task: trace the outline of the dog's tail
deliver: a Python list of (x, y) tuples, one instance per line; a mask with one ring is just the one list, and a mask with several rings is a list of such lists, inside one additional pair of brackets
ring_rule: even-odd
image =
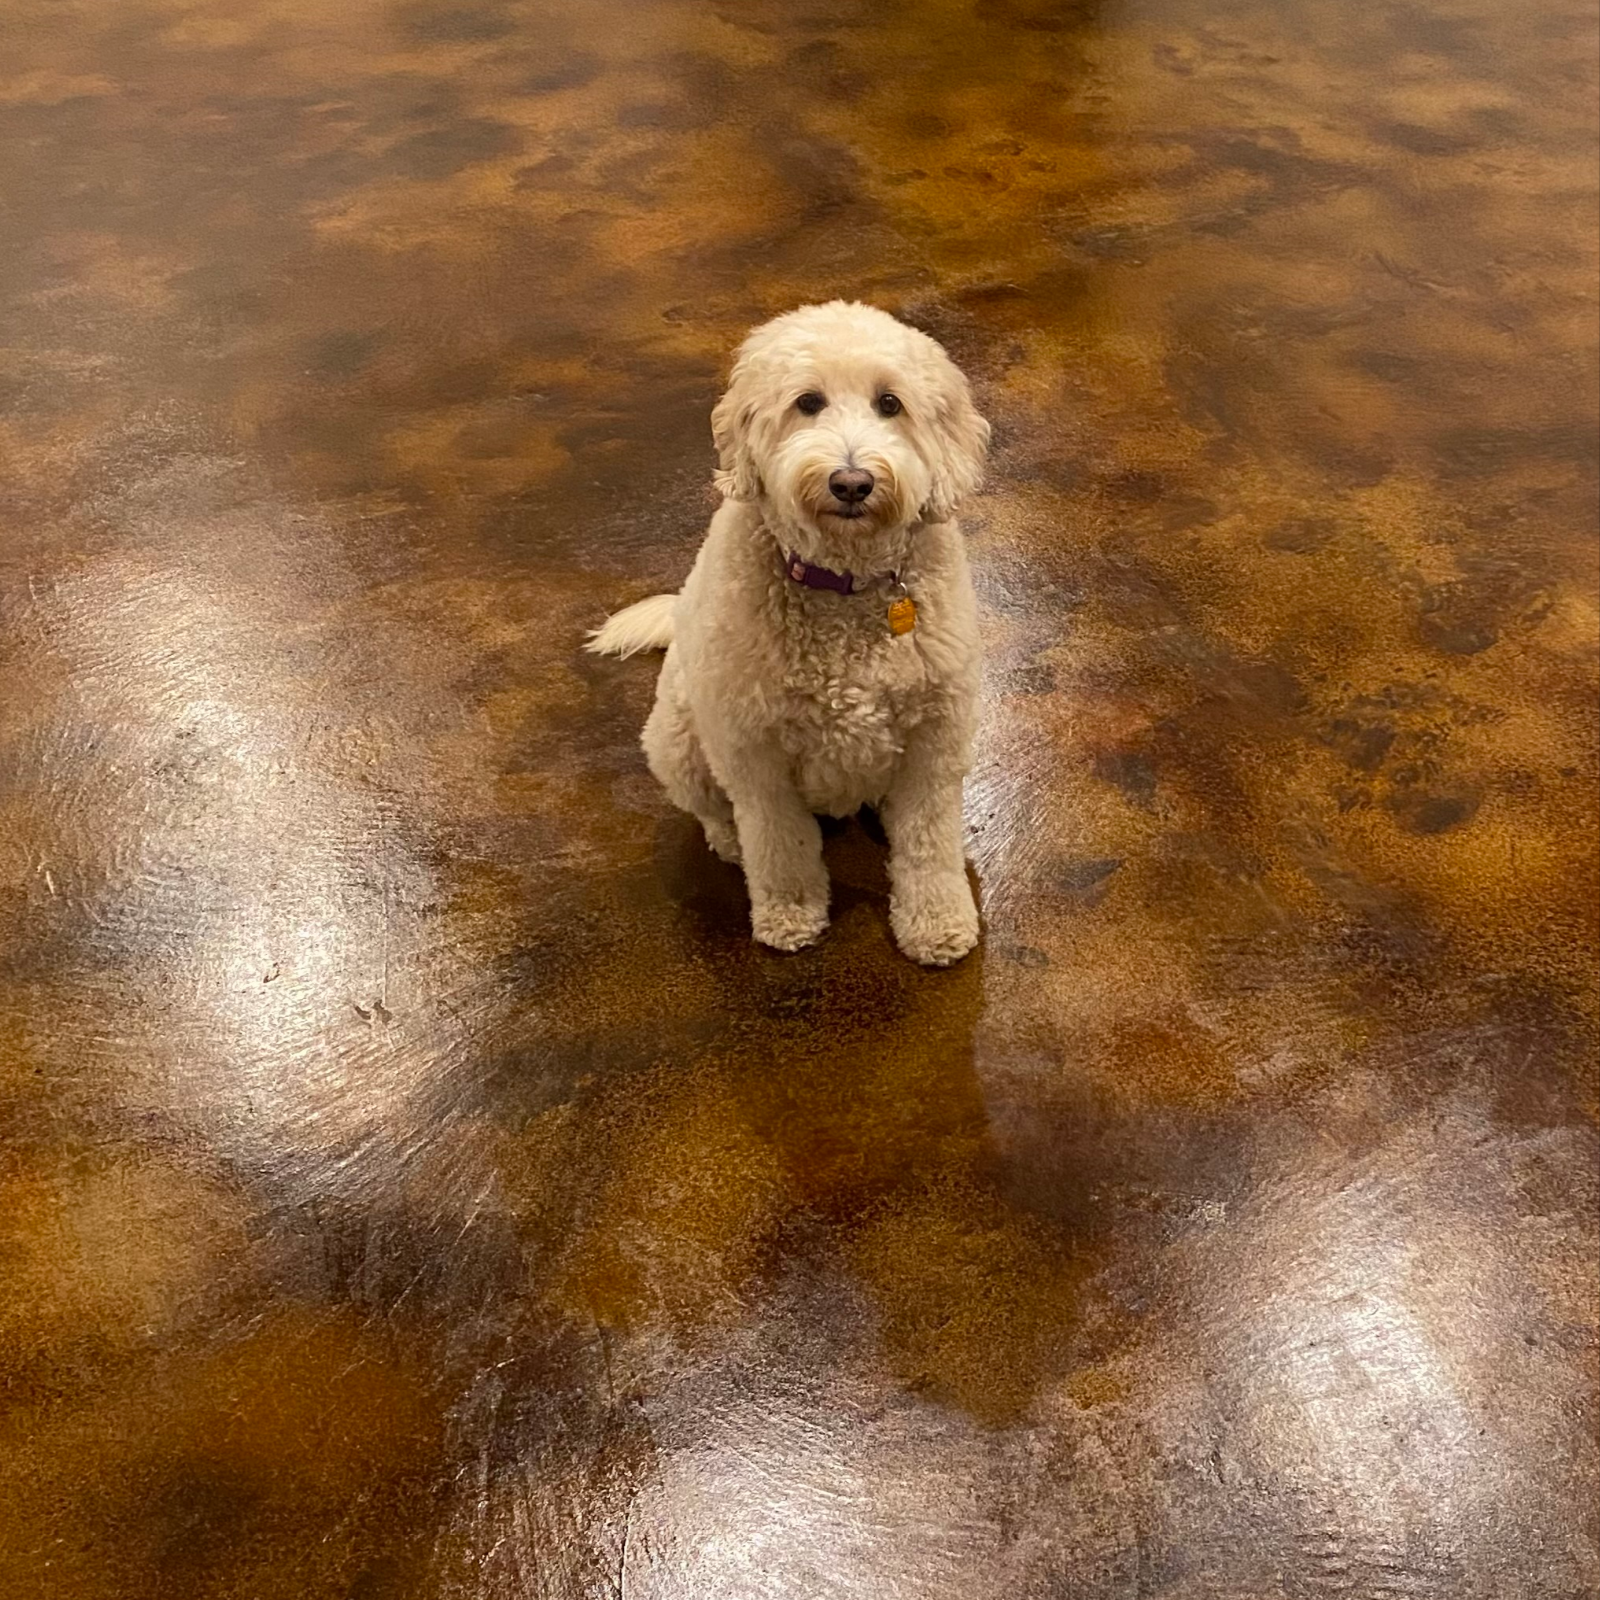
[(604, 624), (590, 633), (585, 648), (591, 652), (625, 658), (641, 651), (666, 648), (673, 640), (673, 617), (677, 594), (655, 595), (630, 606), (608, 618)]

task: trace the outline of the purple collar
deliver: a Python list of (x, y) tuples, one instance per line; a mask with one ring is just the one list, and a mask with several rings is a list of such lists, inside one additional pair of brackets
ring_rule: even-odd
[[(791, 580), (813, 590), (825, 590), (847, 595), (857, 592), (855, 576), (849, 572), (837, 572), (808, 562), (792, 551), (786, 555), (786, 573)], [(879, 575), (893, 582), (898, 582), (896, 573)], [(876, 581), (870, 577), (867, 582)]]

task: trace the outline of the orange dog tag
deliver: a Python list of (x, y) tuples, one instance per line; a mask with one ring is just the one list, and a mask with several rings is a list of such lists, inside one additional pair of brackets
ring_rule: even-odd
[(913, 630), (916, 624), (916, 607), (909, 595), (902, 594), (889, 603), (887, 617), (891, 633), (896, 636), (901, 636)]

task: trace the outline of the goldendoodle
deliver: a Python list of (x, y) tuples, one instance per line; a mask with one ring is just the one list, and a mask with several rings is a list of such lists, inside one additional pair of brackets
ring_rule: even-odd
[(849, 816), (866, 804), (878, 807), (890, 843), (891, 925), (903, 953), (922, 964), (949, 965), (974, 948), (980, 925), (962, 854), (962, 791), (976, 720), (981, 656), (976, 606), (955, 509), (979, 482), (990, 429), (974, 408), (966, 381), (937, 342), (872, 306), (839, 301), (792, 310), (748, 335), (712, 420), (723, 499), (681, 593), (649, 598), (613, 616), (591, 636), (588, 649), (616, 655), (667, 648), (643, 742), (649, 766), (675, 804), (698, 818), (713, 851), (745, 868), (755, 938), (778, 950), (796, 950), (814, 941), (827, 926), (829, 891), (817, 814)]

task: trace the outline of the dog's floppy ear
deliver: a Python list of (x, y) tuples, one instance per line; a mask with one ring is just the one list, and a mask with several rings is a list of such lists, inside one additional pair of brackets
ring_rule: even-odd
[(760, 496), (762, 486), (752, 453), (750, 435), (756, 412), (747, 362), (740, 360), (735, 366), (727, 389), (712, 412), (712, 431), (721, 469), (714, 474), (714, 483), (726, 499), (752, 502)]
[(991, 431), (988, 423), (975, 409), (966, 379), (949, 361), (942, 361), (939, 378), (933, 392), (932, 431), (936, 442), (930, 491), (920, 514), (925, 522), (943, 522), (953, 517), (960, 502), (980, 485)]

